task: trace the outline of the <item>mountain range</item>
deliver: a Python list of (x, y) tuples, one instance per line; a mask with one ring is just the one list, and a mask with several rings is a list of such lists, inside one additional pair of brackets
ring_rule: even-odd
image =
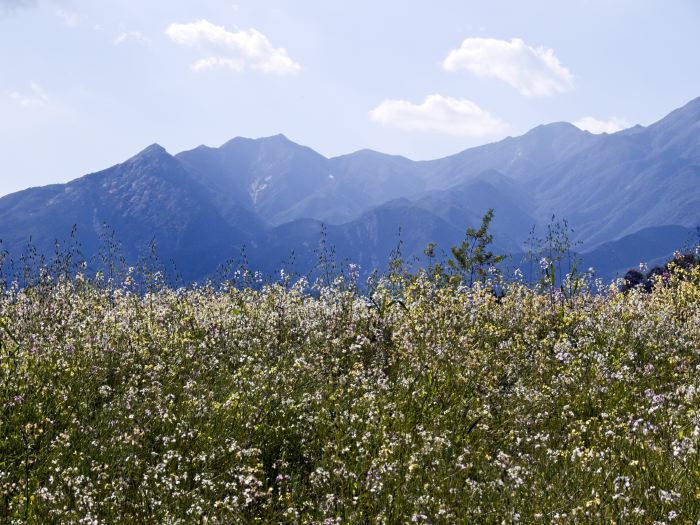
[(173, 155), (155, 143), (125, 162), (67, 183), (27, 189), (0, 198), (0, 237), (6, 250), (15, 257), (24, 250), (29, 239), (39, 252), (51, 253), (56, 240), (66, 239), (74, 225), (84, 256), (96, 254), (107, 231), (113, 231), (128, 262), (136, 260), (155, 241), (161, 258), (175, 260), (183, 277), (189, 281), (211, 276), (224, 261), (235, 257), (244, 245), (251, 267), (274, 273), (293, 252), (297, 270), (303, 273), (317, 263), (319, 242), (334, 247), (338, 259), (356, 262), (366, 271), (385, 268), (390, 251), (401, 241), (402, 254), (408, 258), (419, 257), (429, 241), (446, 251), (461, 240), (467, 227), (478, 226), (485, 211), (494, 207), (494, 248), (504, 253), (520, 254), (532, 225), (542, 228), (554, 217), (567, 220), (584, 259), (608, 278), (644, 260), (664, 259), (685, 240), (691, 240), (700, 221), (700, 101), (699, 97), (648, 127), (637, 126), (612, 134), (595, 135), (563, 122), (539, 126), (523, 134), (432, 161), (415, 161), (366, 149), (330, 159), (281, 135), (258, 139), (235, 138), (217, 148), (203, 146)]

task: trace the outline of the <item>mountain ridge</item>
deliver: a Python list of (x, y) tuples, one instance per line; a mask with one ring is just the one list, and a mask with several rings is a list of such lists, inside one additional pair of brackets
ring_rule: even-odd
[(475, 226), (487, 208), (496, 208), (493, 231), (501, 248), (518, 252), (532, 224), (545, 225), (552, 215), (567, 219), (574, 228), (574, 239), (587, 251), (657, 225), (672, 225), (690, 229), (700, 224), (700, 96), (648, 127), (637, 126), (611, 134), (591, 134), (563, 121), (540, 125), (522, 135), (462, 151), (440, 159), (417, 161), (368, 149), (328, 158), (280, 134), (254, 139), (235, 137), (217, 148), (203, 145), (172, 155), (155, 142), (120, 164), (61, 184), (26, 189), (0, 198), (0, 236), (14, 253), (30, 235), (44, 250), (77, 223), (88, 250), (94, 251), (104, 222), (116, 229), (130, 258), (143, 249), (148, 239), (158, 239), (168, 257), (183, 257), (188, 277), (205, 276), (225, 253), (245, 244), (254, 245), (262, 258), (274, 256), (272, 245), (283, 251), (296, 249), (290, 238), (309, 246), (309, 232), (317, 233), (321, 223), (327, 224), (329, 235), (342, 245), (340, 251), (372, 265), (390, 250), (390, 240), (401, 227), (410, 256), (420, 255), (420, 245), (437, 240), (444, 244), (457, 243), (467, 226)]

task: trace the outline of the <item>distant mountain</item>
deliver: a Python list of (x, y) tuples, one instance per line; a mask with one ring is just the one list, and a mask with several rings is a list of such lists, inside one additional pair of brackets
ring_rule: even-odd
[(282, 134), (257, 140), (236, 138), (217, 148), (202, 146), (175, 156), (195, 178), (210, 189), (218, 206), (224, 214), (232, 202), (254, 211), (269, 224), (276, 225), (302, 218), (312, 218), (334, 224), (339, 224), (356, 218), (370, 208), (391, 199), (418, 193), (426, 189), (425, 183), (415, 174), (418, 170), (416, 164), (406, 158), (365, 150), (329, 160), (309, 148), (293, 143)]
[(517, 181), (509, 178), (494, 170), (487, 170), (446, 190), (437, 190), (426, 193), (412, 201), (414, 206), (433, 213), (464, 233), (465, 225), (478, 225), (490, 207), (498, 211), (491, 225), (492, 231), (498, 238), (503, 247), (510, 251), (517, 250), (536, 221), (533, 215), (534, 204), (524, 186)]
[[(358, 264), (367, 272), (375, 268), (383, 271), (387, 268), (391, 252), (401, 244), (401, 255), (408, 261), (420, 255), (429, 242), (436, 242), (443, 246), (452, 246), (464, 233), (432, 213), (413, 206), (407, 201), (400, 200), (388, 203), (365, 213), (357, 219), (341, 225), (329, 225), (325, 227), (325, 246), (327, 251), (334, 251), (332, 259), (338, 263), (353, 262)], [(307, 273), (315, 266), (323, 252), (322, 240), (323, 222), (311, 219), (300, 219), (271, 229), (259, 240), (249, 247), (248, 256), (252, 267), (268, 273), (273, 273), (294, 254), (294, 270), (302, 274)]]
[(697, 230), (676, 226), (660, 226), (658, 227), (646, 228), (617, 240), (607, 242), (582, 256), (584, 268), (593, 267), (598, 275), (608, 279), (623, 276), (627, 270), (637, 267), (643, 261), (649, 268), (663, 264), (672, 259), (675, 251), (680, 250), (688, 250), (700, 241)]
[[(217, 148), (203, 146), (172, 156), (156, 144), (121, 164), (64, 184), (30, 189), (0, 198), (0, 238), (15, 257), (30, 237), (39, 250), (49, 254), (56, 239), (65, 239), (75, 223), (85, 255), (97, 253), (105, 227), (115, 231), (128, 261), (135, 260), (154, 239), (163, 258), (175, 258), (182, 273), (189, 280), (212, 274), (218, 264), (247, 246), (253, 264), (272, 271), (293, 251), (300, 267), (313, 265), (323, 223), (328, 243), (334, 245), (340, 257), (356, 261), (367, 269), (383, 266), (400, 233), (405, 256), (419, 256), (428, 241), (436, 242), (446, 251), (461, 239), (467, 226), (477, 226), (487, 208), (495, 208), (493, 231), (499, 249), (518, 254), (533, 223), (543, 227), (553, 214), (568, 221), (588, 258), (611, 273), (628, 264), (628, 257), (650, 259), (667, 255), (676, 236), (700, 225), (700, 97), (649, 127), (638, 126), (613, 134), (594, 135), (563, 122), (539, 126), (521, 136), (467, 150), (442, 159), (415, 162), (403, 157), (365, 150), (329, 159), (280, 135), (259, 139), (236, 138)], [(633, 242), (644, 242), (646, 251), (635, 250)]]
[(206, 274), (230, 253), (231, 247), (249, 238), (252, 232), (247, 224), (236, 226), (230, 224), (212, 207), (208, 190), (192, 178), (179, 162), (158, 145), (153, 145), (125, 162), (103, 171), (89, 175), (65, 184), (29, 189), (3, 197), (0, 201), (0, 234), (5, 247), (13, 256), (22, 253), (30, 236), (40, 253), (52, 254), (55, 240), (65, 240), (75, 224), (83, 253), (88, 256), (98, 252), (101, 235), (112, 229), (123, 247), (123, 255), (132, 262), (148, 252), (149, 242), (155, 241), (160, 256), (165, 260), (174, 259), (185, 263), (181, 268), (185, 278), (195, 278)]
[(546, 169), (578, 153), (596, 145), (603, 137), (583, 131), (569, 123), (562, 122), (539, 126), (519, 137), (509, 137), (499, 142), (472, 148), (445, 158), (421, 163), (425, 179), (430, 182), (431, 186), (440, 189), (446, 189), (465, 180), (489, 170), (494, 170), (522, 183), (527, 184), (539, 178)]
[(177, 155), (178, 159), (187, 171), (200, 183), (210, 189), (218, 210), (227, 217), (231, 209), (241, 207), (253, 211), (264, 221), (271, 224), (279, 224), (285, 221), (287, 210), (293, 207), (327, 181), (329, 173), (326, 159), (309, 148), (297, 145), (282, 135), (257, 140), (236, 138), (217, 148), (200, 147)]
[[(590, 251), (573, 250), (571, 256), (571, 264), (575, 263), (577, 273), (582, 274), (592, 267), (595, 276), (607, 282), (623, 277), (629, 269), (638, 269), (642, 262), (650, 269), (656, 266), (662, 266), (673, 258), (676, 251), (691, 252), (700, 244), (700, 231), (680, 226), (669, 225), (647, 228), (613, 241), (609, 241)], [(510, 257), (502, 264), (502, 269), (511, 272), (516, 268), (520, 269), (526, 280), (537, 280), (539, 271), (536, 260), (532, 260), (528, 254), (512, 252)], [(562, 273), (566, 273), (569, 262), (566, 255), (563, 259)], [(555, 277), (559, 281), (559, 274)]]
[(542, 219), (550, 213), (566, 214), (570, 221), (576, 225), (580, 238), (589, 247), (649, 227), (667, 224), (675, 224), (692, 228), (700, 223), (700, 99), (696, 99), (648, 128), (635, 127), (632, 132), (627, 131), (602, 136), (598, 143), (560, 161), (546, 169), (540, 178), (534, 180), (539, 209), (538, 218)]

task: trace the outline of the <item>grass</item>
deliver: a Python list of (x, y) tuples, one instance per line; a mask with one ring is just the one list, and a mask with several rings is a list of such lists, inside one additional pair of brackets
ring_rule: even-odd
[(506, 285), (502, 299), (478, 284), (471, 289), (437, 282), (428, 275), (386, 278), (364, 295), (342, 278), (327, 286), (284, 282), (255, 289), (217, 286), (175, 290), (164, 286), (147, 294), (134, 293), (128, 283), (116, 285), (82, 277), (43, 280), (32, 288), (6, 288), (0, 302), (0, 523), (18, 523), (697, 523), (700, 511), (700, 269), (676, 273), (650, 293), (582, 290), (571, 298), (540, 293), (518, 283)]

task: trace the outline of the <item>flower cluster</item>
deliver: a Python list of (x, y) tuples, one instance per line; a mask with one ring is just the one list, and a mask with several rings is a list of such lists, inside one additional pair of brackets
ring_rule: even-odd
[(165, 287), (143, 294), (81, 277), (4, 290), (0, 304), (0, 515), (10, 523), (573, 523), (695, 523), (700, 513), (700, 270), (696, 267), (679, 279), (674, 275), (651, 291), (590, 293), (585, 290), (560, 302), (517, 283), (506, 285), (498, 297), (486, 286), (457, 287), (440, 284), (426, 275), (380, 281), (364, 296), (341, 279), (327, 285), (281, 283), (249, 288), (203, 286), (178, 290)]

